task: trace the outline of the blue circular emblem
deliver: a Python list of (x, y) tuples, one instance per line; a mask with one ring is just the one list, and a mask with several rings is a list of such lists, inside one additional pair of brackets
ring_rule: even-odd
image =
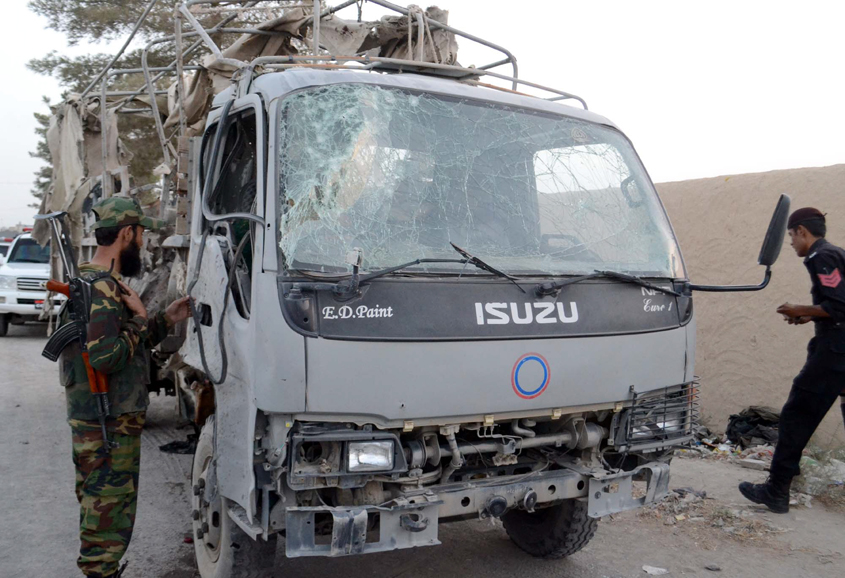
[[(520, 357), (513, 366), (512, 373), (512, 386), (515, 393), (520, 397), (524, 399), (532, 399), (537, 397), (543, 393), (547, 387), (550, 381), (550, 368), (548, 362), (542, 355), (535, 353), (527, 353)], [(542, 372), (542, 377), (540, 380), (540, 372)]]

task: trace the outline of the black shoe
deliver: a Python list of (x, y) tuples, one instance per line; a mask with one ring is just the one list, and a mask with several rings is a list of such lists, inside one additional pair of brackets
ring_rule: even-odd
[(791, 480), (785, 483), (782, 481), (775, 481), (770, 478), (763, 484), (753, 484), (749, 482), (742, 482), (739, 486), (739, 490), (745, 498), (755, 503), (767, 506), (772, 512), (780, 514), (788, 513), (790, 500), (789, 491)]

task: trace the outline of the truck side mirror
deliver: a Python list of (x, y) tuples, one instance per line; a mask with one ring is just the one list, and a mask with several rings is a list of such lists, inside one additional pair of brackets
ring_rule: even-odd
[(767, 286), (771, 278), (771, 266), (777, 260), (783, 244), (791, 200), (788, 195), (782, 194), (777, 204), (773, 215), (770, 221), (758, 259), (758, 263), (766, 267), (764, 279), (759, 285), (741, 285), (721, 286), (689, 284), (689, 289), (695, 291), (718, 292), (737, 292), (761, 290)]
[(781, 251), (785, 235), (791, 200), (788, 195), (782, 194), (777, 204), (769, 224), (760, 253), (758, 257), (758, 263), (767, 267), (771, 267), (776, 261)]

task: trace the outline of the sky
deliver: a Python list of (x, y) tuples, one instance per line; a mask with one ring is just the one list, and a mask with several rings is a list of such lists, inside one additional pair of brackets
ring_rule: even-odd
[[(845, 2), (809, 0), (799, 2), (745, 0), (696, 2), (663, 1), (559, 0), (437, 0), (437, 5), (450, 11), (450, 25), (508, 48), (518, 59), (521, 78), (577, 94), (586, 100), (591, 110), (611, 119), (633, 141), (654, 182), (662, 182), (791, 168), (826, 166), (845, 162), (845, 33)], [(53, 50), (66, 53), (111, 52), (120, 45), (81, 45), (69, 50), (63, 36), (45, 28), (46, 21), (28, 11), (25, 0), (4, 0), (4, 16), (15, 23), (0, 39), (5, 81), (0, 84), (0, 108), (5, 134), (0, 143), (0, 227), (31, 221), (31, 184), (41, 161), (29, 157), (37, 142), (33, 113), (47, 111), (40, 98), (45, 94), (56, 100), (61, 91), (55, 80), (27, 71), (25, 62)], [(459, 39), (460, 64), (482, 64), (500, 59), (498, 55)], [(366, 4), (364, 18), (383, 12)]]

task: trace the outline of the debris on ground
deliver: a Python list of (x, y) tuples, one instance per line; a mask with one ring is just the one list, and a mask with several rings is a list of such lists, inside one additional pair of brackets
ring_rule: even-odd
[(731, 442), (745, 448), (777, 443), (780, 414), (772, 408), (761, 406), (751, 406), (746, 408), (739, 413), (730, 416), (726, 434)]
[(806, 496), (805, 500), (809, 502), (811, 497), (826, 506), (845, 511), (845, 447), (834, 450), (825, 450), (817, 448), (809, 448), (800, 462), (801, 475), (794, 479), (792, 486), (793, 494), (793, 499), (799, 499), (799, 496)]
[(664, 525), (684, 527), (694, 529), (718, 529), (722, 535), (740, 541), (757, 540), (770, 535), (786, 532), (787, 530), (776, 526), (757, 516), (761, 512), (744, 506), (725, 505), (707, 497), (706, 492), (687, 488), (675, 489), (661, 502), (642, 509), (637, 515), (642, 518), (649, 518), (661, 521)]
[(763, 460), (747, 458), (739, 461), (740, 466), (744, 468), (761, 471), (768, 471), (771, 463)]
[[(845, 449), (833, 450), (823, 450), (816, 448), (805, 449), (801, 464), (802, 475), (794, 479), (791, 490), (790, 506), (812, 508), (812, 503), (815, 498), (825, 505), (838, 509), (845, 510)], [(774, 445), (769, 444), (744, 448), (739, 444), (732, 444), (726, 435), (698, 439), (693, 446), (676, 450), (675, 455), (683, 458), (712, 460), (733, 463), (741, 467), (759, 471), (769, 471), (774, 452)], [(670, 520), (666, 525), (673, 525), (677, 520)], [(678, 489), (674, 492), (681, 492), (685, 489)], [(680, 512), (672, 512), (673, 517)]]
[(790, 491), (790, 497), (789, 506), (800, 506), (808, 508), (812, 508), (812, 501), (813, 497), (810, 495), (802, 492), (796, 491)]
[(198, 434), (188, 434), (188, 435), (186, 440), (176, 440), (163, 445), (159, 446), (160, 451), (167, 453), (178, 454), (193, 454), (195, 451), (198, 439)]
[[(711, 437), (698, 437), (691, 447), (683, 448), (675, 451), (676, 456), (691, 458), (698, 458), (711, 460), (728, 461), (746, 468), (762, 471), (769, 471), (774, 452), (774, 445), (765, 442), (761, 445), (744, 446), (740, 443), (734, 443), (729, 439), (728, 434), (720, 435), (714, 435), (704, 427), (703, 432), (711, 433)], [(762, 438), (753, 437), (754, 441), (762, 441)]]
[(750, 459), (761, 460), (770, 462), (774, 453), (774, 446), (770, 445), (766, 445), (762, 446), (758, 446), (745, 449), (740, 452), (739, 456), (744, 459)]
[(643, 571), (650, 575), (664, 575), (669, 574), (669, 570), (661, 568), (645, 565), (642, 567)]
[(722, 506), (715, 509), (708, 516), (712, 527), (719, 528), (731, 537), (740, 541), (756, 540), (767, 535), (784, 533), (789, 530), (774, 525), (763, 519), (757, 518), (754, 512), (749, 510)]
[(706, 570), (714, 572), (720, 572), (722, 568), (717, 565), (713, 564), (709, 564), (705, 566)]
[(688, 494), (691, 494), (702, 499), (706, 499), (707, 495), (706, 491), (699, 491), (689, 487), (682, 488), (678, 488), (673, 490), (673, 492), (679, 495), (683, 498)]
[(655, 518), (663, 521), (664, 525), (675, 525), (680, 522), (695, 521), (703, 521), (706, 517), (702, 514), (703, 504), (706, 498), (706, 491), (697, 491), (691, 488), (679, 488), (673, 490), (663, 501), (652, 505), (638, 512), (638, 516)]

